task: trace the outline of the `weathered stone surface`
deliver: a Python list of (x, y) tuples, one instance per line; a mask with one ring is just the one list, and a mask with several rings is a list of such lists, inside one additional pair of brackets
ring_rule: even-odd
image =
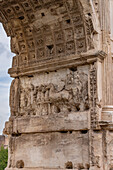
[[(18, 161), (21, 160), (24, 162), (24, 167), (34, 168), (38, 167), (54, 169), (66, 168), (66, 164), (68, 161), (72, 162), (73, 168), (78, 168), (82, 165), (86, 169), (89, 164), (89, 160), (88, 156), (89, 152), (89, 147), (88, 143), (89, 143), (88, 131), (87, 130), (84, 135), (84, 132), (85, 131), (77, 132), (72, 132), (68, 131), (70, 132), (57, 132), (49, 133), (29, 134), (21, 135), (17, 137), (13, 136), (11, 140), (12, 140), (13, 150), (11, 151), (16, 153), (11, 155), (11, 160), (13, 160), (11, 165), (14, 169), (16, 166)], [(82, 153), (80, 154), (78, 156), (78, 153)], [(31, 146), (32, 143), (32, 148)]]
[[(111, 48), (113, 46), (110, 35), (110, 18), (112, 2), (105, 0), (43, 0), (7, 0), (9, 1), (2, 0), (0, 3), (0, 22), (2, 22), (8, 36), (11, 36), (11, 50), (16, 54), (13, 58), (12, 66), (9, 70), (10, 76), (14, 78), (11, 85), (10, 96), (10, 101), (11, 115), (4, 129), (4, 133), (10, 135), (9, 150), (9, 158), (7, 170), (15, 170), (19, 169), (28, 170), (38, 170), (73, 169), (78, 170), (82, 169), (87, 170), (111, 170), (113, 167), (112, 153), (113, 109), (113, 78), (112, 74), (113, 68), (112, 52)], [(111, 27), (111, 37), (113, 32)]]
[(30, 133), (43, 132), (60, 131), (84, 130), (88, 130), (90, 128), (89, 121), (89, 113), (87, 112), (74, 112), (67, 115), (63, 115), (63, 114), (51, 116), (37, 117), (38, 116), (32, 117), (32, 116), (24, 118), (18, 118), (13, 121), (13, 126), (12, 133)]

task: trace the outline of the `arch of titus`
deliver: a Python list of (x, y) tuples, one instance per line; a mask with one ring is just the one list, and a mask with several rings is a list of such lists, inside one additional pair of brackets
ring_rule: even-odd
[(9, 71), (10, 76), (14, 78), (11, 85), (10, 92), (10, 102), (11, 114), (8, 122), (6, 122), (4, 133), (10, 135), (9, 148), (9, 158), (6, 170), (16, 170), (20, 169), (27, 170), (57, 170), (73, 169), (78, 170), (82, 169), (87, 170), (113, 170), (113, 60), (113, 20), (113, 0), (0, 0), (0, 21), (3, 25), (7, 35), (11, 37), (11, 49), (15, 56), (13, 57), (12, 66)]

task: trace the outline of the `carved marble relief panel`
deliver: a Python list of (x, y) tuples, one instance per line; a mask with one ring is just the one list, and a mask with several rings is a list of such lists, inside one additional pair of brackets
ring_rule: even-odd
[(80, 111), (85, 111), (89, 109), (88, 87), (88, 82), (89, 66), (79, 66), (81, 67), (66, 69), (58, 70), (54, 72), (47, 73), (41, 74), (35, 74), (31, 77), (22, 77), (20, 78), (19, 91), (19, 104), (20, 104), (18, 112), (18, 116), (37, 115), (37, 116), (64, 113), (68, 113)]

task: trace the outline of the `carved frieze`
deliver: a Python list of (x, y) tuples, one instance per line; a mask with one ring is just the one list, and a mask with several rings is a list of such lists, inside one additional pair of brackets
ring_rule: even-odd
[[(28, 80), (29, 84), (26, 85), (22, 83), (24, 79), (21, 78), (20, 81), (17, 79), (13, 81), (11, 89), (11, 98), (11, 104), (10, 104), (12, 112), (12, 115), (17, 116), (18, 113), (18, 116), (29, 115), (38, 115), (36, 116), (42, 115), (46, 115), (62, 113), (67, 113), (71, 112), (84, 111), (89, 109), (88, 88), (88, 71), (86, 74), (84, 71), (74, 70), (67, 69), (67, 70), (63, 77), (61, 79), (59, 73), (55, 73), (56, 75), (56, 79), (58, 79), (58, 82), (54, 82), (54, 76), (53, 78), (53, 82), (42, 80), (45, 82), (39, 84), (38, 79), (34, 81), (32, 80), (33, 78), (31, 77), (31, 82), (29, 77)], [(13, 108), (17, 107), (17, 102), (15, 107), (15, 95), (17, 98), (17, 94), (20, 99), (19, 100), (19, 112)], [(19, 82), (19, 88), (17, 91), (15, 88), (15, 84)], [(50, 75), (46, 75), (47, 78)], [(54, 73), (49, 73), (52, 74)]]

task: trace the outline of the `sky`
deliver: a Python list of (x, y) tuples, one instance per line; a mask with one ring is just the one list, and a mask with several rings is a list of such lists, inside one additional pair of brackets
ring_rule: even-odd
[(7, 121), (9, 117), (10, 113), (9, 104), (9, 95), (11, 80), (12, 80), (8, 74), (8, 68), (10, 68), (12, 64), (12, 56), (15, 56), (13, 55), (15, 54), (11, 53), (10, 48), (10, 38), (8, 37), (7, 36), (5, 32), (1, 23), (0, 24), (0, 134), (2, 134), (3, 129), (5, 125), (5, 121)]

